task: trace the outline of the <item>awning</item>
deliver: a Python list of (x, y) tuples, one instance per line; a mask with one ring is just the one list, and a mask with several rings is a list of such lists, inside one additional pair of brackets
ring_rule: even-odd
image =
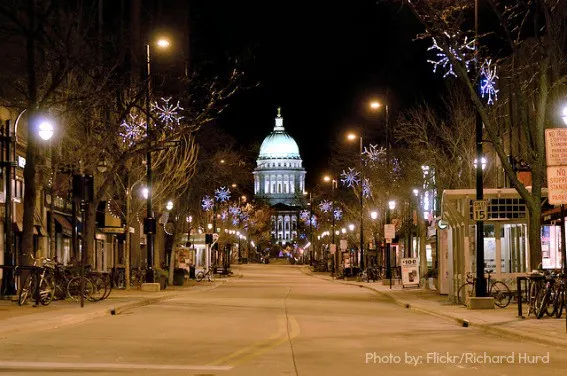
[(71, 236), (72, 234), (72, 225), (70, 221), (66, 217), (62, 215), (57, 213), (53, 213), (53, 217), (54, 217), (56, 223), (56, 227), (58, 226), (61, 228), (56, 228), (56, 233), (57, 232), (59, 232), (66, 236)]
[[(12, 231), (15, 232), (23, 232), (23, 216), (24, 208), (23, 203), (16, 203), (15, 208), (12, 219), (13, 219), (12, 227)], [(36, 225), (34, 225), (33, 228), (33, 233), (38, 236), (38, 230)]]

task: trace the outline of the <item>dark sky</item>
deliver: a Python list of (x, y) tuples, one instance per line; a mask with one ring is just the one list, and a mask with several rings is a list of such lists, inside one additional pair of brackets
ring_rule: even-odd
[(432, 73), (431, 66), (426, 60), (428, 43), (413, 41), (421, 28), (409, 11), (398, 4), (358, 0), (332, 2), (326, 1), (246, 2), (206, 1), (192, 5), (192, 49), (195, 54), (206, 53), (218, 56), (249, 56), (243, 63), (250, 82), (259, 81), (259, 86), (242, 92), (234, 97), (219, 123), (244, 145), (261, 141), (272, 130), (277, 106), (282, 106), (285, 128), (298, 143), (307, 173), (308, 184), (316, 181), (325, 170), (331, 143), (353, 126), (364, 128), (382, 126), (381, 118), (367, 116), (366, 108), (369, 98), (377, 98), (390, 103), (391, 123), (399, 111), (432, 94), (442, 87), (442, 79)]

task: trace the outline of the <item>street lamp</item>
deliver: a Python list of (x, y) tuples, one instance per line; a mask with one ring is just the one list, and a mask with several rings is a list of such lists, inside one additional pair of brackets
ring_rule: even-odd
[[(388, 238), (386, 240), (386, 274), (387, 272), (386, 278), (390, 280), (390, 289), (392, 286), (392, 282), (391, 259), (391, 248), (390, 246), (392, 239)], [(389, 226), (390, 225), (391, 219), (391, 211), (395, 209), (396, 203), (396, 202), (392, 200), (388, 202), (388, 208), (386, 222)]]
[[(148, 149), (146, 155), (146, 175), (148, 194), (147, 199), (146, 217), (144, 223), (144, 228), (146, 235), (147, 259), (146, 282), (151, 283), (155, 283), (155, 277), (153, 267), (154, 245), (154, 237), (156, 229), (156, 219), (153, 214), (152, 203), (152, 166), (151, 151), (152, 147), (151, 126), (150, 122), (151, 118), (150, 112), (151, 90), (151, 56), (150, 52), (151, 46), (149, 42), (146, 45), (146, 130), (146, 134), (148, 145)], [(171, 45), (167, 39), (161, 38), (155, 44), (161, 48), (167, 48)]]
[(171, 200), (167, 202), (166, 207), (167, 210), (170, 211), (173, 209), (173, 203)]
[[(360, 198), (359, 202), (360, 206), (359, 220), (360, 224), (360, 268), (362, 272), (364, 269), (364, 251), (363, 244), (364, 246), (363, 237), (363, 187), (365, 179), (364, 175), (363, 164), (363, 138), (361, 134), (358, 138), (359, 138), (359, 156), (361, 177), (359, 194)], [(351, 133), (346, 136), (350, 140), (355, 140), (357, 137), (357, 135)]]
[[(332, 207), (331, 211), (332, 221), (332, 245), (335, 246), (335, 215), (334, 214), (335, 203), (334, 198), (335, 196), (334, 191), (337, 186), (337, 180), (336, 180), (329, 176), (324, 176), (323, 180), (326, 182), (331, 182), (331, 196)], [(333, 273), (335, 273), (336, 269), (338, 266), (338, 262), (339, 260), (338, 255), (338, 251), (335, 247), (335, 252)]]

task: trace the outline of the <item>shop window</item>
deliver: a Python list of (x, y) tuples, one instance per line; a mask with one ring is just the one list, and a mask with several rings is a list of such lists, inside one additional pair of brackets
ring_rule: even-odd
[(501, 271), (504, 273), (519, 273), (526, 272), (526, 252), (527, 226), (524, 224), (503, 224), (501, 231)]
[(542, 262), (542, 267), (545, 269), (561, 269), (561, 231), (560, 226), (552, 226), (546, 225), (542, 226), (541, 233)]

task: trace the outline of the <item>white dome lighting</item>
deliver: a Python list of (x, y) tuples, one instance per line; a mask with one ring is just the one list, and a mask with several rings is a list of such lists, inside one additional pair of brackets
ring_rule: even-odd
[(283, 126), (283, 118), (281, 115), (280, 109), (278, 107), (278, 115), (276, 118), (276, 123), (273, 132), (265, 138), (260, 148), (259, 159), (300, 159), (299, 149), (297, 144), (293, 138), (286, 132)]

